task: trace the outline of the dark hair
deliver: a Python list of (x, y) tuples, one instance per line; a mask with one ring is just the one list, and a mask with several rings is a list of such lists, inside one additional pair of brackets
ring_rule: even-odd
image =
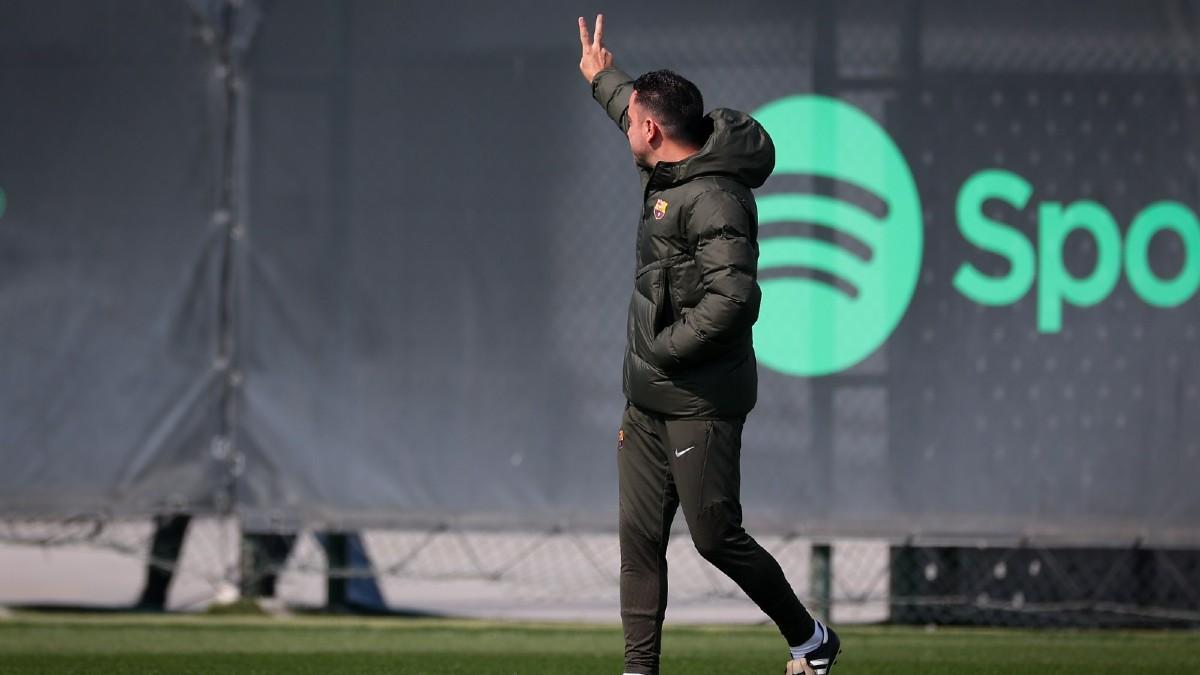
[(633, 87), (637, 94), (637, 100), (656, 120), (668, 136), (698, 146), (703, 145), (711, 131), (711, 122), (705, 117), (703, 99), (700, 91), (693, 83), (673, 71), (663, 69), (646, 73), (634, 80)]

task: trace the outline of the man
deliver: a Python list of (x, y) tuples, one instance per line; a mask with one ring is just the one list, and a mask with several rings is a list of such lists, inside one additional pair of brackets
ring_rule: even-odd
[(704, 116), (702, 96), (692, 83), (670, 71), (653, 71), (634, 80), (613, 66), (613, 56), (603, 45), (603, 16), (597, 16), (594, 39), (580, 17), (581, 71), (592, 87), (594, 97), (626, 134), (643, 183), (643, 209), (637, 237), (634, 291), (629, 310), (623, 380), (627, 404), (618, 438), (620, 574), (626, 674), (657, 675), (667, 594), (666, 551), (671, 522), (680, 505), (699, 553), (732, 579), (775, 622), (791, 647), (787, 675), (826, 675), (840, 652), (837, 635), (809, 615), (794, 593), (777, 562), (741, 527), (739, 447), (743, 423), (756, 401), (757, 377), (751, 330), (759, 311), (760, 293), (757, 283), (757, 215), (751, 189), (761, 186), (774, 168), (774, 146), (763, 128), (747, 114), (719, 108)]

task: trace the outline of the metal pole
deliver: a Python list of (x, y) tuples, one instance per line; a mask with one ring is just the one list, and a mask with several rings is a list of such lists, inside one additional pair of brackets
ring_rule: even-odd
[(828, 543), (819, 543), (812, 546), (810, 569), (810, 591), (811, 601), (810, 612), (816, 617), (824, 621), (829, 621), (832, 609), (832, 546)]

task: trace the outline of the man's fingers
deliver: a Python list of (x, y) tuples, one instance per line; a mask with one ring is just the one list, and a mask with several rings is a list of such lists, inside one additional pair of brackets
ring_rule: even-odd
[(596, 18), (595, 28), (594, 45), (596, 47), (601, 47), (603, 44), (603, 22), (604, 18), (603, 14), (598, 14)]
[(578, 17), (578, 24), (581, 44), (584, 49), (591, 47), (591, 42), (586, 21), (583, 17)]

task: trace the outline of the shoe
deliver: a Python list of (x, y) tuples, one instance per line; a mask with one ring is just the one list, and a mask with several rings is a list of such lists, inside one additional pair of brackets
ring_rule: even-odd
[(841, 653), (839, 638), (831, 628), (825, 627), (824, 639), (821, 645), (807, 654), (804, 658), (792, 660), (787, 663), (785, 675), (828, 675)]

